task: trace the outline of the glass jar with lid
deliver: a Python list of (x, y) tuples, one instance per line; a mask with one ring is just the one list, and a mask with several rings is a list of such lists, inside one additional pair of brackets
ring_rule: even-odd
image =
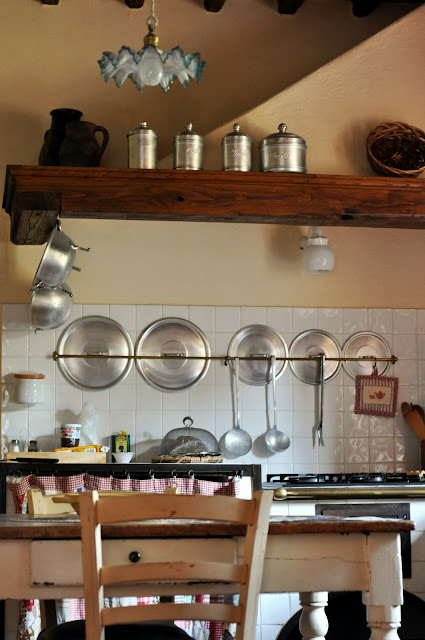
[(11, 397), (11, 402), (32, 405), (38, 404), (44, 402), (44, 383), (45, 375), (40, 373), (24, 372), (22, 373), (15, 373), (12, 386)]

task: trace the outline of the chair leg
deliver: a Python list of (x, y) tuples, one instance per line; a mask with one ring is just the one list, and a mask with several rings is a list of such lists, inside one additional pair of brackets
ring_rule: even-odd
[(40, 600), (41, 628), (57, 625), (56, 600)]

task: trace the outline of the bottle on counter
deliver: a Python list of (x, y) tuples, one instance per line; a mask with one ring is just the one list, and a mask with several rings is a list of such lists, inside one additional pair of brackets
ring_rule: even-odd
[(11, 440), (11, 444), (10, 451), (13, 452), (20, 452), (20, 447), (19, 440), (17, 439), (13, 439)]
[(28, 448), (28, 452), (38, 452), (39, 450), (36, 440), (30, 440)]

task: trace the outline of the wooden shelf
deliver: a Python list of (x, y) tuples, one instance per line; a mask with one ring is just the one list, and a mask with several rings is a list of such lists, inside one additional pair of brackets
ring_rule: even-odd
[(254, 172), (199, 171), (27, 166), (9, 165), (6, 170), (3, 206), (11, 218), (11, 241), (16, 244), (41, 244), (47, 241), (58, 215), (64, 218), (123, 220), (157, 220), (286, 224), (287, 225), (401, 228), (412, 229), (425, 229), (425, 180), (414, 178), (397, 178)]

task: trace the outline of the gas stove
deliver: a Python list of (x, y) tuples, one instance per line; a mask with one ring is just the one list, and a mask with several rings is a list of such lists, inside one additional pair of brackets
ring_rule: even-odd
[(356, 497), (371, 498), (376, 497), (425, 496), (425, 472), (421, 471), (412, 472), (368, 473), (306, 474), (267, 474), (267, 482), (263, 483), (263, 489), (273, 489), (276, 501), (290, 498), (310, 498), (331, 497), (335, 498)]

